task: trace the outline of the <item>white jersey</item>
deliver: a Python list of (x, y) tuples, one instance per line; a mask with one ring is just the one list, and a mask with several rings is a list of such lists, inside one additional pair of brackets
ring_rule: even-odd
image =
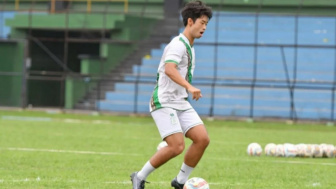
[(177, 84), (172, 80), (165, 74), (165, 65), (167, 62), (176, 64), (178, 71), (182, 77), (186, 79), (191, 84), (195, 65), (195, 55), (194, 48), (190, 46), (189, 40), (181, 33), (180, 35), (172, 39), (172, 40), (165, 48), (158, 68), (157, 79), (157, 83), (154, 89), (150, 103), (150, 112), (163, 107), (167, 107), (172, 108), (178, 110), (186, 110), (192, 108), (192, 107), (188, 101), (188, 91), (183, 87)]

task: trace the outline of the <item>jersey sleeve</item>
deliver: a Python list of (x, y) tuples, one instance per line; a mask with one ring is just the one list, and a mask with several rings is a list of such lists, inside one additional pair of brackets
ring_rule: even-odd
[(169, 63), (168, 62), (174, 63), (178, 65), (180, 63), (185, 52), (185, 47), (183, 43), (179, 41), (176, 41), (172, 44), (171, 44), (167, 50), (164, 60), (165, 63)]

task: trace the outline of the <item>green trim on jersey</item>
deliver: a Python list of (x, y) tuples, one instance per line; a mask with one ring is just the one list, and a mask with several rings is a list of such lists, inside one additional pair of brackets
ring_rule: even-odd
[(152, 98), (152, 102), (151, 105), (153, 110), (154, 110), (158, 109), (162, 107), (160, 101), (159, 103), (158, 90), (159, 74), (158, 72), (157, 75), (157, 83), (154, 90)]
[(192, 59), (193, 61), (192, 52), (190, 46), (184, 41), (182, 37), (180, 37), (179, 40), (183, 42), (185, 45), (187, 49), (188, 53), (190, 56), (190, 62), (188, 64), (188, 72), (187, 74), (188, 78), (188, 82), (191, 83), (192, 81), (192, 76), (191, 72), (192, 66)]
[(174, 63), (178, 65), (179, 63), (177, 61), (173, 60), (166, 60), (165, 63)]

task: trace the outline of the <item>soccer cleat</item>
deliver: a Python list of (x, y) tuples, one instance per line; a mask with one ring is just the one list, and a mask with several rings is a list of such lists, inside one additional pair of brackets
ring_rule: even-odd
[(178, 183), (177, 178), (174, 178), (171, 182), (171, 186), (175, 188), (176, 189), (183, 189), (184, 185), (185, 184), (182, 184)]
[(139, 179), (137, 176), (137, 172), (135, 172), (130, 175), (133, 186), (133, 189), (145, 189), (145, 183), (150, 183), (144, 180)]

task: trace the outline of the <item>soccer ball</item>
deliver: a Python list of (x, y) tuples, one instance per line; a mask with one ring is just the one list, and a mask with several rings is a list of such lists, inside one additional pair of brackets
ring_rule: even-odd
[(264, 150), (266, 155), (269, 156), (275, 156), (276, 152), (276, 144), (272, 143), (270, 143), (265, 146), (265, 150)]
[(324, 151), (323, 153), (325, 157), (331, 158), (335, 157), (335, 147), (333, 145), (329, 144), (328, 144), (324, 147)]
[(297, 150), (295, 146), (295, 145), (289, 143), (285, 143), (284, 146), (284, 153), (285, 157), (295, 157), (297, 154)]
[(327, 144), (323, 143), (319, 145), (320, 149), (322, 152), (322, 157), (328, 157), (326, 156)]
[(297, 152), (297, 156), (300, 157), (304, 157), (305, 153), (306, 144), (301, 143), (296, 145), (295, 145)]
[(193, 177), (188, 180), (187, 181), (184, 185), (183, 189), (210, 189), (209, 184), (202, 178), (197, 177)]
[(312, 146), (312, 153), (314, 158), (321, 158), (323, 155), (323, 151), (320, 147), (320, 145), (314, 144)]
[(282, 144), (278, 144), (276, 147), (276, 154), (275, 154), (277, 157), (281, 157), (285, 156), (284, 145)]
[(167, 141), (163, 141), (159, 143), (157, 147), (157, 151), (169, 145), (165, 142)]
[(313, 157), (313, 145), (311, 144), (306, 144), (306, 145), (304, 149), (304, 157)]
[(261, 148), (260, 144), (256, 143), (252, 143), (248, 145), (247, 150), (247, 154), (250, 156), (260, 156), (262, 152), (262, 146)]

